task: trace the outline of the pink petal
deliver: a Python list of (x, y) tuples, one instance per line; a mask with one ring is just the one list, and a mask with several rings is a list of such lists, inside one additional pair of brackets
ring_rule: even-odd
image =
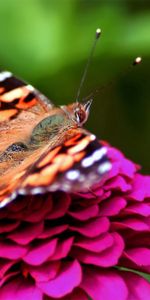
[(126, 250), (125, 253), (126, 257), (133, 261), (136, 264), (140, 266), (149, 266), (150, 264), (150, 249), (142, 247), (137, 247), (139, 248), (134, 248)]
[(100, 215), (103, 216), (113, 216), (119, 214), (119, 213), (126, 205), (127, 201), (122, 197), (118, 196), (114, 196), (114, 197), (109, 198), (111, 199), (106, 199), (106, 200), (100, 203)]
[(149, 198), (150, 196), (150, 175), (148, 176), (144, 176), (144, 180), (145, 194), (145, 198)]
[(112, 228), (122, 229), (127, 228), (137, 231), (141, 231), (141, 232), (145, 230), (149, 230), (150, 228), (150, 226), (146, 223), (146, 219), (144, 223), (144, 220), (140, 220), (137, 218), (138, 219), (131, 217), (133, 218), (122, 220), (119, 222), (112, 222)]
[(109, 229), (110, 224), (108, 219), (105, 217), (99, 217), (101, 218), (96, 218), (93, 220), (88, 221), (83, 223), (83, 224), (76, 226), (70, 226), (70, 230), (78, 232), (83, 235), (89, 237), (95, 237), (105, 232)]
[(54, 254), (56, 247), (57, 243), (57, 239), (55, 239), (48, 241), (44, 242), (40, 242), (38, 245), (34, 246), (32, 246), (26, 255), (27, 256), (24, 256), (23, 260), (30, 265), (37, 266), (35, 265), (40, 265), (45, 262), (48, 258)]
[[(123, 278), (125, 282), (128, 289), (128, 296), (127, 300), (149, 300), (150, 298), (150, 283), (143, 278), (143, 277), (133, 273), (129, 272), (122, 272), (121, 275)], [(123, 299), (121, 298), (120, 298), (121, 300)]]
[(150, 205), (146, 203), (142, 203), (140, 202), (138, 203), (137, 203), (130, 205), (124, 209), (123, 214), (136, 214), (147, 217), (150, 216)]
[(98, 253), (113, 245), (114, 240), (111, 234), (107, 233), (103, 234), (98, 237), (92, 239), (81, 237), (83, 238), (78, 238), (78, 241), (74, 243), (74, 246), (78, 246), (77, 247), (97, 253)]
[(112, 192), (113, 191), (104, 191), (103, 195), (100, 197), (98, 202), (102, 202), (100, 201), (107, 199), (111, 196)]
[(15, 201), (11, 202), (9, 206), (7, 208), (10, 214), (11, 213), (12, 215), (12, 212), (15, 213), (23, 210), (26, 206), (26, 204), (28, 200), (28, 196), (26, 197), (25, 195), (24, 199), (16, 199)]
[(128, 293), (126, 285), (121, 277), (117, 273), (117, 271), (107, 271), (103, 270), (101, 271), (95, 270), (91, 268), (85, 268), (85, 270), (81, 286), (85, 291), (92, 299), (93, 300), (112, 300), (110, 299), (119, 300), (127, 300)]
[[(102, 186), (98, 185), (99, 186), (95, 189), (93, 189), (94, 193), (96, 194), (97, 198), (102, 197), (104, 193)], [(94, 195), (91, 194), (90, 198), (94, 198), (95, 199)]]
[(132, 191), (128, 196), (129, 199), (131, 199), (139, 201), (143, 201), (145, 197), (150, 197), (150, 176), (145, 176), (140, 174), (136, 174), (135, 177), (133, 184), (133, 187)]
[[(37, 199), (34, 199), (33, 203), (33, 205), (35, 201), (38, 204), (39, 201), (40, 206), (39, 204), (40, 207), (35, 210), (30, 207), (29, 212), (25, 210), (24, 211), (25, 214), (23, 219), (26, 221), (31, 222), (38, 222), (43, 221), (44, 218), (45, 220), (45, 216), (51, 211), (52, 207), (52, 198), (50, 194), (49, 196), (45, 197), (47, 196), (44, 197), (44, 202), (42, 198), (38, 197), (37, 198)], [(38, 199), (38, 201), (36, 200)]]
[(50, 280), (56, 277), (57, 273), (59, 272), (60, 266), (60, 261), (55, 261), (57, 262), (45, 262), (47, 263), (40, 265), (42, 266), (35, 267), (37, 266), (28, 266), (29, 271), (30, 275), (34, 278), (36, 282), (45, 282)]
[(137, 219), (133, 217), (132, 218), (124, 220), (124, 222), (123, 223), (132, 229), (134, 229), (136, 231), (146, 230), (148, 229), (149, 231), (150, 227), (147, 223), (145, 218), (145, 221), (143, 217), (143, 220), (141, 220), (137, 218)]
[(127, 183), (125, 179), (123, 177), (119, 176), (118, 176), (114, 178), (109, 180), (110, 181), (106, 183), (104, 187), (105, 190), (114, 190), (119, 191), (126, 192), (131, 190), (131, 185)]
[(0, 278), (2, 278), (5, 274), (15, 263), (15, 261), (12, 261), (3, 259), (1, 260), (0, 261)]
[(15, 220), (7, 220), (7, 223), (5, 220), (1, 220), (0, 223), (0, 234), (3, 233), (9, 232), (15, 229), (19, 226), (20, 222)]
[(23, 257), (26, 253), (27, 252), (27, 248), (16, 244), (14, 242), (8, 241), (2, 242), (1, 240), (0, 245), (0, 257), (2, 258), (11, 259), (15, 260)]
[(72, 292), (75, 287), (79, 286), (79, 285), (81, 282), (82, 274), (80, 265), (76, 260), (72, 262), (65, 263), (58, 276), (54, 279), (47, 282), (38, 282), (37, 285), (43, 292), (45, 294), (51, 297), (56, 298), (60, 298)]
[(30, 242), (36, 238), (42, 233), (44, 225), (43, 226), (43, 222), (39, 222), (41, 223), (31, 223), (23, 224), (23, 226), (19, 228), (15, 231), (7, 236), (9, 238), (17, 243), (22, 245), (26, 245), (30, 243)]
[(112, 167), (112, 168), (109, 172), (109, 179), (116, 177), (119, 173), (120, 164), (117, 160), (117, 162), (113, 162)]
[(50, 227), (45, 228), (41, 234), (39, 236), (40, 239), (43, 239), (52, 237), (63, 232), (68, 229), (68, 225), (57, 225), (59, 226), (52, 227), (48, 226)]
[(137, 168), (136, 167), (134, 163), (129, 160), (125, 158), (123, 158), (120, 162), (120, 168), (119, 173), (132, 179), (135, 173)]
[[(71, 201), (70, 195), (66, 193), (62, 193), (61, 191), (61, 193), (57, 193), (53, 194), (53, 208), (51, 212), (47, 215), (46, 219), (56, 219), (61, 217), (65, 215), (69, 208)], [(56, 196), (56, 200), (55, 198)]]
[(123, 252), (124, 247), (124, 243), (123, 240), (120, 235), (116, 233), (112, 233), (113, 240), (114, 238), (113, 245), (110, 247), (109, 247), (101, 252), (97, 253), (92, 252), (85, 250), (77, 248), (74, 248), (71, 253), (73, 254), (71, 255), (77, 258), (77, 259), (86, 264), (91, 264), (102, 267), (108, 267), (115, 266), (118, 262), (119, 259)]
[(72, 293), (60, 299), (65, 300), (89, 300), (89, 298), (85, 293), (84, 291), (78, 288), (76, 288)]
[(108, 146), (108, 155), (110, 159), (111, 157), (111, 161), (113, 161), (113, 162), (122, 160), (124, 158), (124, 154), (118, 149), (110, 146), (109, 148)]
[[(83, 197), (85, 200), (85, 198), (88, 199), (94, 198), (90, 191), (87, 192), (77, 193), (74, 194), (78, 197), (82, 197), (81, 198)], [(98, 184), (98, 190), (97, 188), (96, 190), (94, 186), (94, 191), (96, 193), (97, 197), (100, 196), (104, 195), (103, 194), (103, 190), (101, 189), (100, 188)]]
[(149, 249), (150, 247), (150, 240), (149, 231), (142, 232), (126, 231), (125, 232), (125, 239), (128, 239), (128, 248), (137, 247), (142, 246), (142, 247), (146, 245)]
[(68, 257), (67, 256), (69, 253), (74, 241), (74, 237), (70, 237), (70, 238), (60, 241), (62, 240), (60, 240), (57, 245), (55, 252), (50, 258), (51, 262), (53, 260), (63, 259), (62, 258)]
[(19, 270), (17, 271), (11, 271), (5, 274), (0, 280), (0, 290), (1, 288), (4, 284), (12, 279), (16, 278), (17, 275), (18, 277), (19, 272), (20, 274)]
[(89, 206), (76, 211), (74, 210), (73, 212), (69, 212), (69, 215), (75, 218), (76, 219), (83, 221), (87, 220), (98, 215), (99, 209), (98, 205), (94, 204), (96, 205)]
[(18, 278), (15, 278), (15, 280), (13, 280), (4, 285), (0, 290), (0, 299), (3, 300), (27, 300), (25, 299), (32, 300), (41, 300), (43, 299), (42, 292), (35, 286), (29, 282), (28, 281), (24, 281)]
[(123, 175), (131, 179), (133, 178), (135, 173), (137, 169), (134, 163), (133, 163), (129, 160), (125, 158), (123, 156), (121, 157), (117, 157), (117, 160), (114, 161), (114, 157), (112, 157), (113, 162), (112, 167), (112, 168), (109, 174), (109, 178), (112, 178), (119, 174)]

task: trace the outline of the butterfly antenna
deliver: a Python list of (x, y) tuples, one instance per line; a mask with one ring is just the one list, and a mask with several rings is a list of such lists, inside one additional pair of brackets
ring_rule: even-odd
[[(99, 88), (97, 88), (86, 97), (82, 99), (84, 100), (82, 101), (86, 101), (92, 98), (104, 90), (105, 90), (106, 86), (108, 90), (108, 87), (110, 87), (114, 84), (114, 80), (112, 80), (106, 85), (102, 86)], [(140, 57), (136, 57), (132, 63), (127, 69), (126, 71), (119, 75), (121, 76), (125, 74), (127, 74), (131, 71), (132, 67), (140, 64), (142, 60), (142, 58)]]
[(80, 83), (77, 93), (76, 100), (76, 102), (78, 102), (82, 87), (84, 83), (87, 73), (88, 69), (92, 59), (95, 49), (97, 42), (97, 41), (99, 38), (101, 34), (101, 30), (99, 27), (97, 30), (96, 28), (96, 33), (94, 41), (91, 49), (90, 54), (88, 58), (87, 63), (84, 70)]
[(137, 65), (141, 63), (142, 59), (141, 57), (136, 57), (132, 64), (133, 66)]

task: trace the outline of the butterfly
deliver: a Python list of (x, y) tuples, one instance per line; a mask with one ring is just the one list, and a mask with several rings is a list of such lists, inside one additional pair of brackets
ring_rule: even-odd
[(14, 199), (19, 195), (47, 193), (48, 191), (54, 192), (58, 190), (68, 192), (75, 192), (87, 190), (100, 180), (111, 168), (111, 164), (108, 159), (107, 154), (107, 148), (100, 143), (96, 136), (82, 128), (88, 117), (92, 100), (79, 103), (78, 101), (69, 105), (57, 107), (47, 98), (32, 86), (13, 76), (13, 74), (7, 71), (0, 72), (0, 207), (3, 207)]

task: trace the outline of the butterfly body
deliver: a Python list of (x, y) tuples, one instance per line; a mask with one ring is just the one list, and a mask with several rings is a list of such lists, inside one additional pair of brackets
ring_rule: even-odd
[(31, 145), (37, 143), (37, 145), (43, 143), (43, 144), (51, 140), (60, 134), (64, 131), (66, 131), (77, 126), (76, 125), (70, 118), (69, 120), (68, 116), (60, 109), (58, 109), (57, 113), (54, 114), (45, 118), (38, 123), (34, 128), (32, 132), (30, 141)]
[(15, 198), (19, 194), (32, 194), (61, 190), (69, 192), (84, 190), (91, 187), (95, 183), (109, 170), (111, 166), (106, 155), (107, 149), (101, 145), (97, 138), (82, 128), (88, 117), (91, 101), (84, 103), (74, 103), (66, 106), (56, 107), (44, 96), (31, 86), (16, 78), (9, 72), (5, 72), (0, 73), (0, 168), (0, 207), (2, 207)]

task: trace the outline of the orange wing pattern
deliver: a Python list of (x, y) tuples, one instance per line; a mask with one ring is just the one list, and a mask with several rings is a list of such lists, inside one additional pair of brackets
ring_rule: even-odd
[(35, 114), (36, 113), (46, 112), (53, 107), (52, 103), (43, 95), (38, 91), (35, 89), (30, 85), (21, 80), (14, 77), (11, 72), (6, 71), (4, 71), (0, 73), (0, 122), (6, 121), (12, 119), (18, 115), (22, 110), (28, 110), (34, 107)]
[(52, 191), (62, 190), (68, 192), (82, 191), (87, 189), (94, 183), (100, 180), (100, 179), (110, 168), (110, 163), (109, 163), (106, 155), (107, 149), (101, 145), (94, 135), (92, 135), (82, 129), (78, 129), (73, 131), (72, 129), (70, 138), (65, 140), (60, 146), (57, 141), (57, 145), (52, 148), (49, 144), (46, 148), (40, 148), (31, 153), (26, 156), (21, 164), (9, 172), (6, 173), (0, 182), (0, 207), (2, 207), (15, 198), (19, 194), (37, 194)]
[[(28, 167), (31, 163), (31, 160), (29, 163), (29, 156), (30, 160), (36, 159), (36, 154), (38, 158), (43, 149), (39, 149), (33, 154), (26, 146), (26, 141), (30, 135), (34, 127), (43, 117), (50, 113), (54, 105), (43, 95), (38, 91), (28, 84), (12, 75), (13, 74), (7, 71), (2, 71), (0, 74), (0, 197), (1, 201), (9, 194), (13, 193), (17, 185), (17, 181), (20, 177), (23, 169)], [(24, 166), (22, 166), (22, 161), (24, 161)], [(15, 184), (12, 178), (15, 178)]]
[[(0, 73), (0, 207), (4, 206), (15, 198), (20, 194), (34, 194), (52, 191), (62, 190), (68, 192), (80, 191), (89, 188), (95, 183), (111, 168), (106, 155), (107, 149), (100, 144), (97, 138), (80, 127), (64, 110), (53, 106), (46, 97), (41, 94), (31, 86), (13, 76), (10, 72), (5, 71)], [(69, 111), (74, 106), (69, 106)], [(70, 113), (74, 114), (74, 109)]]

